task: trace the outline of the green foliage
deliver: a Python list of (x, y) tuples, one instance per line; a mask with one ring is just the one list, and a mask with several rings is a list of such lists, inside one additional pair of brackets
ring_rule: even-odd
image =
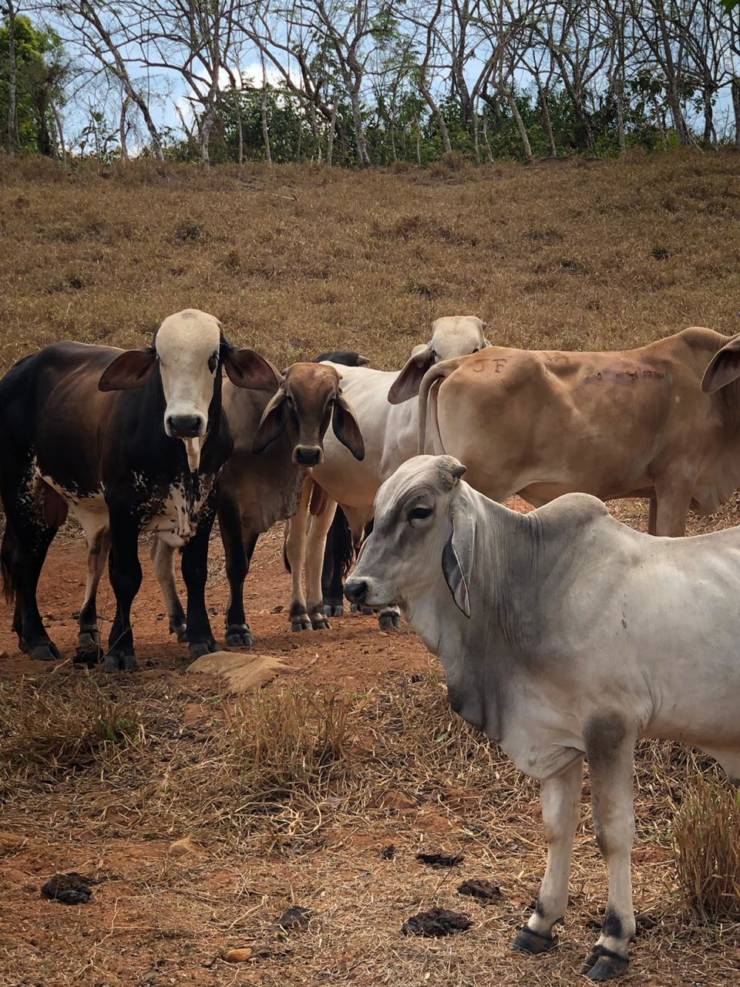
[(12, 76), (9, 49), (10, 23), (6, 20), (0, 27), (0, 120), (3, 143), (7, 146), (10, 141), (20, 150), (50, 156), (55, 150), (55, 131), (52, 115), (52, 103), (62, 103), (65, 78), (67, 70), (61, 41), (53, 31), (36, 27), (26, 16), (16, 16), (14, 26), (14, 35), (17, 89), (15, 134), (9, 139), (8, 132), (11, 80)]

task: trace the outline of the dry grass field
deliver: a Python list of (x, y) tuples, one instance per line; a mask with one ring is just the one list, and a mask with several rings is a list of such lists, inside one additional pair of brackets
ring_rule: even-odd
[[(280, 565), (280, 532), (259, 544), (247, 596), (258, 655), (280, 656), (290, 670), (260, 692), (235, 701), (210, 680), (186, 674), (183, 648), (169, 641), (150, 569), (134, 611), (143, 670), (130, 678), (34, 665), (18, 653), (5, 604), (0, 611), (0, 984), (9, 987), (258, 984), (270, 987), (328, 984), (458, 987), (580, 983), (579, 965), (595, 939), (606, 892), (605, 871), (594, 842), (586, 795), (576, 843), (570, 907), (556, 951), (535, 960), (513, 954), (508, 945), (532, 904), (545, 863), (536, 787), (448, 711), (439, 667), (409, 629), (381, 635), (372, 617), (347, 616), (323, 634), (286, 632), (288, 581)], [(438, 314), (474, 313), (488, 321), (493, 342), (545, 348), (605, 348), (641, 343), (696, 323), (734, 334), (738, 325), (740, 183), (736, 155), (687, 153), (615, 162), (573, 162), (356, 173), (295, 167), (198, 170), (148, 165), (63, 172), (38, 162), (0, 163), (0, 369), (39, 345), (65, 337), (138, 346), (169, 312), (194, 305), (219, 315), (233, 339), (263, 352), (281, 365), (328, 348), (360, 348), (377, 366), (398, 366)], [(674, 821), (698, 777), (716, 794), (722, 786), (708, 760), (670, 744), (642, 747), (636, 774), (635, 902), (640, 918), (627, 983), (665, 987), (736, 984), (740, 975), (740, 915), (705, 922), (689, 909), (675, 870)], [(41, 608), (64, 654), (71, 656), (85, 568), (83, 548), (71, 530), (54, 544), (41, 584)], [(466, 913), (474, 925), (460, 935), (438, 940), (402, 936), (400, 927), (412, 914), (435, 905)], [(74, 908), (40, 898), (40, 886), (57, 870), (96, 877), (91, 903)], [(221, 553), (215, 542), (208, 595), (218, 630), (226, 592)], [(465, 879), (489, 879), (502, 893), (486, 906), (457, 893)], [(459, 866), (435, 871), (415, 859), (420, 850), (463, 855)], [(715, 518), (691, 521), (692, 532), (738, 522), (738, 506), (732, 502)], [(310, 910), (306, 923), (283, 929), (277, 919), (292, 905)], [(623, 503), (615, 508), (628, 523), (644, 524), (641, 506)], [(237, 946), (247, 950), (243, 963), (228, 963), (223, 956)], [(111, 592), (101, 592), (103, 620), (112, 618)]]

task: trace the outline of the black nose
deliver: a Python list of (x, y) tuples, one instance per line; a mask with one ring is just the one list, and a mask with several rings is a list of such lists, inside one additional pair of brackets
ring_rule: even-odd
[(296, 461), (301, 465), (310, 466), (314, 466), (318, 464), (320, 460), (321, 450), (317, 447), (298, 446), (296, 449)]
[(198, 415), (172, 415), (168, 417), (167, 422), (170, 432), (173, 437), (184, 438), (192, 438), (198, 436), (200, 433), (202, 421)]
[(368, 589), (368, 585), (366, 581), (361, 579), (350, 579), (345, 583), (344, 592), (346, 597), (351, 603), (362, 604), (366, 597)]

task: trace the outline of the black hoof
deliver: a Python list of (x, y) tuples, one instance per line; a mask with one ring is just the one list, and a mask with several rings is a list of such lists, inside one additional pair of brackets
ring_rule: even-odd
[(599, 957), (586, 973), (587, 978), (593, 981), (602, 982), (619, 978), (627, 972), (629, 964), (628, 958), (601, 947), (597, 947)]
[(227, 649), (242, 650), (248, 649), (252, 647), (255, 639), (248, 625), (245, 624), (241, 625), (232, 625), (227, 628), (225, 643)]
[(134, 654), (127, 654), (109, 653), (104, 660), (104, 671), (107, 673), (113, 673), (121, 671), (130, 672), (138, 670), (138, 663)]
[(538, 955), (553, 949), (557, 941), (552, 935), (546, 935), (538, 933), (526, 926), (522, 926), (517, 933), (512, 945), (513, 950), (530, 955)]
[(177, 643), (187, 643), (187, 625), (183, 622), (176, 622), (170, 619), (169, 629), (170, 633), (176, 635)]
[(299, 632), (312, 629), (312, 624), (307, 612), (304, 612), (298, 613), (291, 613), (290, 618), (290, 622), (291, 630), (295, 632)]
[(342, 604), (325, 604), (323, 608), (324, 614), (328, 617), (343, 617), (344, 613), (344, 608)]
[(53, 642), (49, 640), (30, 645), (25, 642), (21, 642), (21, 650), (29, 655), (30, 659), (42, 661), (55, 661), (61, 659), (61, 654)]
[(312, 611), (310, 617), (311, 627), (315, 630), (319, 630), (330, 629), (330, 623), (326, 616), (320, 611)]
[(189, 654), (191, 659), (195, 659), (214, 652), (218, 651), (218, 646), (212, 637), (203, 641), (189, 642)]
[(400, 615), (394, 611), (380, 613), (378, 620), (380, 630), (385, 631), (392, 631), (400, 628)]
[(103, 657), (103, 653), (98, 632), (95, 630), (91, 631), (84, 631), (79, 634), (77, 649), (73, 661), (75, 665), (84, 665), (91, 668), (96, 666)]

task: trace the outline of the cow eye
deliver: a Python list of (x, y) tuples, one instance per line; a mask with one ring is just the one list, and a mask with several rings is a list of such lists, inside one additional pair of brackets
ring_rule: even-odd
[(218, 351), (215, 351), (210, 357), (208, 361), (208, 368), (211, 373), (215, 373), (216, 368), (218, 364)]
[(408, 518), (410, 522), (423, 520), (431, 516), (434, 510), (430, 507), (424, 506), (418, 506), (409, 511)]

